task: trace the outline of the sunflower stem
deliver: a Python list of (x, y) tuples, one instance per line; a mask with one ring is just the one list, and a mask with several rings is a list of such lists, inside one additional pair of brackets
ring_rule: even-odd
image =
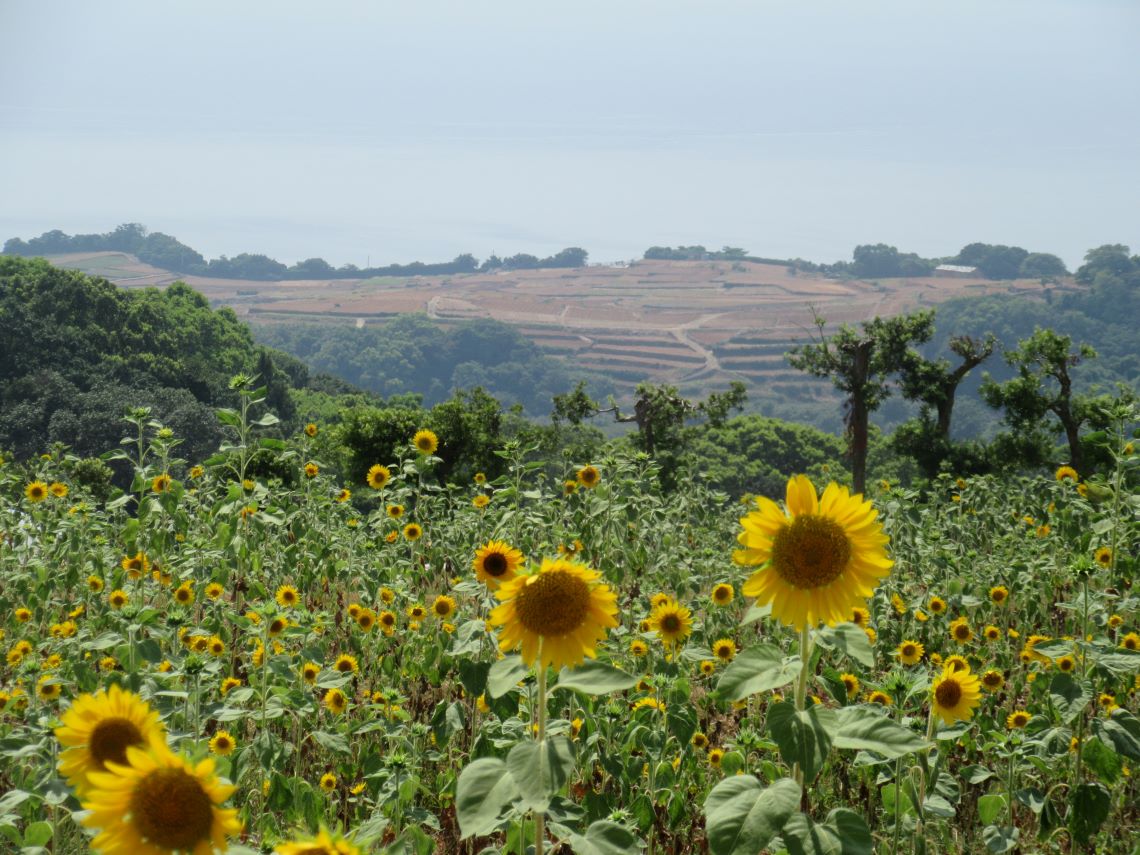
[[(806, 621), (800, 632), (800, 647), (801, 669), (795, 692), (795, 704), (797, 712), (802, 712), (805, 707), (808, 674), (812, 645), (812, 641), (809, 627)], [(793, 768), (793, 774), (796, 781), (803, 789), (805, 785), (804, 772), (799, 763), (796, 763)]]
[[(536, 701), (537, 705), (536, 716), (537, 732), (536, 737), (541, 747), (545, 737), (546, 713), (546, 675), (547, 669), (546, 664), (540, 661), (537, 673)], [(535, 816), (535, 855), (543, 855), (544, 829), (544, 811), (536, 811)]]

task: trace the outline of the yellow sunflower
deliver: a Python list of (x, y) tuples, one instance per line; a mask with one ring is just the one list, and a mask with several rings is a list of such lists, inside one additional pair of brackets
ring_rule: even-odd
[(576, 474), (577, 483), (583, 487), (591, 489), (597, 486), (601, 478), (599, 470), (590, 464), (579, 469)]
[(456, 606), (456, 602), (454, 598), (446, 595), (439, 595), (433, 602), (431, 608), (432, 614), (438, 619), (445, 619), (451, 616), (455, 612)]
[(369, 632), (375, 626), (377, 619), (376, 613), (371, 608), (363, 608), (357, 616), (356, 619), (357, 624), (362, 631)]
[(631, 654), (637, 657), (641, 657), (648, 654), (648, 647), (645, 642), (640, 639), (635, 639), (630, 644), (629, 649)]
[(911, 640), (903, 640), (896, 649), (896, 653), (901, 661), (904, 665), (913, 665), (918, 663), (922, 658), (925, 652), (924, 646), (919, 642)]
[(879, 581), (889, 573), (892, 563), (886, 553), (887, 538), (871, 503), (832, 482), (820, 498), (809, 479), (799, 474), (788, 481), (786, 495), (786, 513), (766, 497), (756, 497), (757, 510), (740, 519), (743, 530), (737, 538), (743, 548), (734, 552), (734, 560), (743, 565), (764, 565), (743, 585), (743, 593), (771, 606), (774, 618), (800, 629), (822, 622), (833, 624), (848, 620), (854, 607), (864, 605)]
[(945, 724), (949, 725), (958, 720), (969, 720), (980, 699), (980, 688), (979, 679), (971, 673), (969, 669), (956, 671), (953, 666), (946, 666), (931, 688), (932, 710)]
[(140, 578), (150, 570), (150, 562), (148, 557), (144, 552), (140, 550), (133, 556), (128, 555), (123, 558), (121, 562), (121, 566), (131, 580), (136, 580)]
[(840, 678), (846, 690), (847, 696), (849, 698), (857, 696), (860, 688), (860, 682), (856, 675), (848, 673), (842, 673)]
[(212, 583), (208, 584), (205, 590), (206, 597), (212, 600), (216, 600), (220, 598), (224, 592), (224, 589), (222, 585), (213, 581)]
[(83, 801), (83, 807), (91, 813), (81, 821), (84, 825), (100, 829), (91, 846), (104, 855), (168, 855), (175, 852), (190, 852), (201, 855), (226, 848), (226, 838), (240, 833), (242, 828), (236, 810), (219, 807), (237, 789), (215, 777), (213, 760), (207, 759), (195, 765), (170, 751), (161, 739), (153, 738), (145, 750), (133, 746), (126, 748), (127, 764), (110, 763), (108, 771), (89, 773), (91, 787)]
[(49, 485), (49, 490), (54, 497), (61, 498), (65, 498), (69, 492), (69, 488), (66, 484), (59, 482), (54, 482)]
[(490, 504), (490, 497), (484, 494), (478, 494), (472, 500), (472, 505), (478, 509), (484, 509)]
[(299, 593), (298, 589), (291, 585), (282, 585), (277, 589), (275, 597), (277, 604), (283, 608), (291, 608), (295, 606), (299, 603)]
[(600, 574), (577, 562), (563, 559), (544, 559), (537, 573), (515, 578), (503, 584), (494, 594), (502, 602), (492, 610), (490, 625), (503, 628), (500, 637), (500, 649), (504, 652), (520, 646), (523, 660), (529, 665), (537, 662), (540, 667), (552, 666), (556, 668), (578, 665), (587, 657), (595, 657), (597, 643), (606, 636), (607, 629), (618, 625), (616, 595), (606, 584), (599, 582)]
[(386, 506), (386, 513), (389, 518), (394, 519), (398, 519), (403, 516), (405, 510), (403, 505), (397, 504), (391, 504)]
[(733, 586), (728, 583), (719, 583), (713, 587), (710, 597), (714, 605), (725, 606), (729, 604), (733, 601), (735, 593)]
[(335, 714), (342, 714), (346, 709), (348, 704), (348, 700), (345, 694), (339, 688), (331, 688), (326, 691), (323, 699), (323, 703), (329, 711)]
[(304, 468), (304, 473), (307, 478), (311, 479), (316, 477), (320, 471), (319, 465), (313, 462), (308, 462)]
[(1017, 710), (1008, 715), (1006, 722), (1007, 728), (1012, 729), (1020, 729), (1025, 727), (1028, 723), (1031, 717), (1030, 713), (1024, 710)]
[(430, 430), (426, 429), (420, 429), (413, 437), (412, 444), (419, 453), (427, 455), (433, 454), (437, 451), (439, 442), (436, 434)]
[(307, 662), (302, 666), (301, 673), (302, 678), (307, 685), (314, 685), (321, 670), (320, 664), (313, 662)]
[(1078, 473), (1076, 471), (1072, 466), (1064, 465), (1055, 470), (1055, 480), (1059, 482), (1061, 481), (1068, 480), (1076, 483), (1079, 479)]
[(1111, 566), (1113, 554), (1111, 548), (1107, 546), (1102, 546), (1096, 550), (1094, 556), (1097, 563), (1102, 567), (1107, 568)]
[(655, 631), (664, 645), (671, 646), (683, 641), (692, 632), (692, 622), (690, 610), (670, 597), (655, 607), (649, 618), (651, 631)]
[(882, 706), (890, 706), (892, 703), (890, 696), (886, 693), (880, 690), (875, 690), (870, 693), (867, 698), (868, 702), (878, 704)]
[(422, 527), (416, 523), (409, 523), (404, 527), (403, 532), (405, 539), (413, 543), (422, 537), (423, 531)]
[(478, 579), (486, 584), (489, 589), (496, 590), (502, 584), (516, 578), (518, 569), (523, 562), (523, 554), (503, 541), (492, 540), (476, 550), (473, 567)]
[(934, 614), (938, 614), (943, 613), (946, 609), (947, 605), (945, 600), (938, 596), (932, 596), (928, 602), (929, 611)]
[[(363, 851), (339, 834), (330, 832), (323, 826), (315, 837), (299, 837), (292, 841), (277, 844), (273, 852), (277, 855), (361, 855)], [(331, 776), (333, 781), (333, 787), (335, 787), (335, 776)]]
[(152, 481), (151, 488), (154, 493), (164, 493), (170, 490), (173, 482), (169, 474), (164, 473), (155, 477)]
[(127, 593), (121, 589), (117, 589), (109, 595), (108, 600), (110, 606), (115, 609), (121, 609), (129, 603), (129, 597)]
[(337, 778), (335, 774), (331, 773), (326, 773), (322, 775), (319, 785), (321, 789), (326, 792), (331, 792), (336, 788), (337, 782)]
[(992, 603), (996, 605), (1003, 605), (1008, 601), (1009, 591), (1005, 586), (993, 586), (989, 591), (989, 597)]
[(868, 609), (861, 607), (853, 607), (850, 622), (862, 628), (867, 626), (870, 618), (870, 613)]
[(397, 617), (394, 612), (387, 610), (380, 612), (377, 618), (383, 632), (387, 635), (392, 635), (397, 623)]
[(37, 480), (28, 484), (25, 489), (25, 495), (29, 502), (34, 503), (39, 503), (45, 500), (48, 494), (48, 485), (41, 481)]
[(209, 741), (209, 749), (210, 753), (222, 756), (227, 756), (233, 753), (236, 748), (236, 741), (232, 735), (227, 731), (219, 729)]
[(1055, 664), (1059, 671), (1066, 673), (1074, 672), (1076, 665), (1076, 661), (1074, 657), (1070, 655), (1063, 655), (1055, 660)]
[(358, 661), (354, 656), (347, 654), (342, 654), (336, 660), (333, 666), (334, 670), (342, 674), (349, 673), (358, 673)]
[(305, 434), (310, 437), (314, 437), (318, 434), (319, 430), (318, 426), (314, 423), (307, 423), (304, 429)]
[(1132, 651), (1140, 650), (1140, 635), (1134, 632), (1130, 632), (1121, 638), (1119, 646), (1125, 649)]
[(384, 488), (389, 481), (391, 476), (390, 470), (387, 467), (380, 464), (375, 464), (368, 471), (366, 480), (369, 486), (376, 490), (380, 490)]
[(965, 617), (960, 617), (951, 622), (949, 629), (949, 634), (952, 639), (960, 644), (964, 644), (970, 641), (973, 637), (973, 633), (968, 621)]
[(715, 656), (722, 662), (730, 662), (735, 656), (737, 652), (737, 648), (733, 640), (727, 638), (723, 638), (716, 641), (713, 645), (712, 649)]

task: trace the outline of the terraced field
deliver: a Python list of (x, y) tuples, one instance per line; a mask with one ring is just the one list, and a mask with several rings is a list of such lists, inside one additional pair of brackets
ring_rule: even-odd
[(640, 261), (632, 265), (502, 272), (453, 276), (264, 282), (175, 276), (124, 254), (103, 252), (55, 256), (53, 263), (101, 275), (125, 287), (160, 286), (183, 278), (217, 305), (226, 305), (253, 324), (307, 321), (366, 325), (403, 312), (424, 312), (442, 324), (477, 318), (491, 318), (514, 325), (545, 349), (628, 384), (646, 380), (674, 383), (691, 392), (723, 387), (733, 379), (797, 397), (816, 395), (820, 385), (805, 386), (803, 376), (789, 369), (782, 354), (810, 334), (813, 306), (834, 326), (931, 306), (953, 297), (997, 293), (1041, 294), (1043, 286), (1035, 281), (994, 282), (982, 279), (930, 278), (844, 281), (795, 273), (782, 266), (747, 262)]

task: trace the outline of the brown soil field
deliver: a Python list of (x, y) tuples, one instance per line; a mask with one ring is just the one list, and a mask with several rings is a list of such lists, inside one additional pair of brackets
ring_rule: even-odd
[(442, 323), (487, 317), (511, 324), (552, 353), (573, 353), (574, 362), (628, 381), (631, 367), (644, 372), (644, 380), (716, 388), (734, 379), (783, 376), (788, 370), (779, 355), (812, 334), (812, 307), (833, 326), (930, 307), (953, 297), (1008, 293), (1040, 294), (1044, 287), (1035, 280), (996, 282), (983, 279), (903, 278), (874, 281), (842, 280), (795, 273), (780, 265), (723, 261), (640, 261), (626, 267), (596, 267), (440, 276), (266, 282), (176, 276), (121, 253), (99, 252), (51, 256), (52, 263), (105, 277), (123, 287), (163, 286), (181, 278), (219, 306), (229, 306), (253, 324), (307, 321), (365, 325), (402, 312), (423, 312)]

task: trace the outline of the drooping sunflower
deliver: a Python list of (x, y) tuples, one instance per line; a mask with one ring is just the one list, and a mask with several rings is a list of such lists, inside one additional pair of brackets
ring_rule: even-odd
[(1031, 718), (1030, 712), (1023, 710), (1016, 710), (1007, 716), (1006, 723), (1008, 729), (1020, 729), (1025, 727)]
[(733, 601), (735, 593), (733, 586), (728, 583), (719, 583), (713, 587), (710, 597), (714, 605), (725, 606), (729, 604)]
[(45, 500), (48, 494), (48, 485), (44, 482), (37, 480), (28, 484), (25, 488), (25, 495), (29, 502), (34, 503), (39, 503)]
[(1079, 479), (1078, 474), (1074, 468), (1068, 465), (1064, 465), (1055, 470), (1055, 480), (1059, 482), (1066, 480), (1076, 483)]
[(599, 470), (591, 464), (580, 468), (576, 473), (576, 477), (577, 483), (586, 488), (591, 489), (597, 486), (600, 482), (601, 476)]
[(367, 482), (370, 487), (375, 490), (380, 490), (384, 488), (390, 480), (391, 474), (390, 470), (385, 465), (377, 464), (369, 468), (367, 475)]
[(419, 453), (426, 455), (434, 454), (438, 448), (438, 438), (436, 434), (430, 430), (426, 429), (420, 429), (413, 437), (412, 444)]
[(49, 485), (49, 490), (52, 495), (58, 498), (65, 498), (69, 492), (69, 486), (60, 482), (54, 482)]
[(456, 602), (454, 598), (446, 595), (439, 595), (433, 602), (431, 608), (432, 614), (438, 619), (442, 620), (448, 618), (455, 612), (456, 606)]
[(284, 608), (291, 608), (296, 606), (299, 602), (300, 598), (298, 589), (291, 585), (281, 585), (276, 592), (275, 599), (278, 605)]
[(958, 720), (969, 720), (980, 700), (980, 688), (979, 679), (968, 670), (957, 671), (951, 666), (946, 666), (931, 688), (932, 710), (947, 726)]
[(166, 472), (155, 477), (152, 481), (151, 488), (154, 493), (165, 493), (170, 490), (173, 482), (171, 476)]
[(918, 663), (922, 658), (925, 652), (925, 648), (921, 643), (911, 640), (903, 640), (896, 649), (896, 653), (901, 661), (904, 665), (913, 665)]
[(423, 531), (422, 527), (416, 523), (409, 523), (404, 527), (403, 532), (404, 538), (410, 542), (414, 542), (418, 540), (422, 537)]
[[(315, 837), (303, 836), (290, 841), (277, 844), (274, 851), (277, 855), (362, 855), (362, 850), (338, 833), (333, 833), (323, 827)], [(331, 776), (333, 780), (333, 787), (335, 787), (335, 776)]]
[(127, 764), (110, 763), (106, 771), (89, 773), (91, 787), (83, 801), (83, 807), (91, 812), (82, 823), (101, 830), (92, 843), (92, 848), (106, 855), (169, 855), (176, 852), (190, 852), (201, 855), (226, 848), (226, 838), (240, 833), (242, 828), (235, 809), (219, 807), (237, 789), (215, 777), (213, 760), (207, 759), (196, 764), (170, 751), (162, 740), (155, 738), (148, 743), (146, 750), (131, 746), (126, 749)]
[(537, 662), (540, 667), (552, 666), (556, 668), (579, 665), (586, 657), (595, 658), (597, 643), (605, 637), (607, 629), (618, 626), (616, 595), (607, 585), (599, 581), (601, 574), (580, 563), (564, 559), (544, 559), (536, 573), (515, 577), (501, 586), (494, 595), (502, 602), (491, 611), (490, 625), (503, 628), (500, 634), (500, 649), (505, 652), (520, 646), (523, 660), (529, 665)]
[(736, 656), (737, 648), (733, 640), (727, 638), (723, 638), (716, 641), (713, 645), (712, 649), (715, 656), (722, 662), (729, 662)]
[(663, 602), (655, 607), (649, 618), (650, 626), (665, 646), (673, 646), (682, 641), (690, 635), (692, 630), (692, 622), (690, 610), (672, 598), (668, 598)]
[(759, 604), (771, 604), (774, 618), (800, 629), (822, 622), (833, 624), (849, 620), (853, 607), (865, 605), (879, 581), (888, 574), (893, 563), (886, 553), (887, 538), (871, 503), (833, 482), (828, 485), (821, 498), (808, 478), (800, 474), (788, 480), (786, 495), (786, 514), (776, 503), (764, 497), (756, 497), (757, 510), (740, 519), (743, 530), (737, 538), (743, 548), (734, 552), (734, 560), (741, 565), (763, 566), (744, 583), (743, 594), (756, 597)]
[(490, 590), (496, 590), (501, 585), (515, 578), (523, 560), (522, 552), (503, 541), (492, 540), (476, 550), (472, 566), (478, 579), (487, 585)]

